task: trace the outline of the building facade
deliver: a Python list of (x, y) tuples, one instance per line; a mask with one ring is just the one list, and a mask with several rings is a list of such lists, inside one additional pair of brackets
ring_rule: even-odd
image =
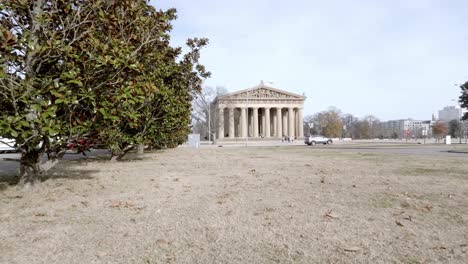
[(449, 122), (452, 120), (460, 120), (460, 119), (462, 115), (462, 109), (458, 108), (454, 106), (447, 106), (440, 110), (438, 112), (438, 118), (440, 121)]
[(213, 105), (217, 112), (216, 116), (217, 120), (216, 138), (219, 140), (227, 139), (246, 138), (281, 138), (285, 137), (296, 138), (303, 138), (303, 111), (305, 96), (290, 93), (270, 86), (261, 81), (260, 85), (247, 89), (217, 97), (213, 103)]
[(401, 138), (405, 138), (410, 137), (415, 138), (419, 138), (431, 135), (432, 131), (432, 122), (429, 120), (420, 120), (404, 119), (399, 120), (392, 120), (380, 123), (381, 127), (382, 133), (385, 138), (395, 138), (393, 137)]

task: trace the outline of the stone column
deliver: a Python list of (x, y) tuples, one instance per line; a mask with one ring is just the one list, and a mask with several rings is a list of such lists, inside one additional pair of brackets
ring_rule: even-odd
[(283, 112), (282, 115), (283, 129), (282, 133), (284, 134), (282, 135), (288, 136), (288, 114), (286, 111), (283, 116)]
[(277, 111), (273, 113), (276, 113), (274, 114), (272, 131), (274, 132), (273, 136), (278, 137), (279, 137), (278, 134), (278, 126)]
[(276, 119), (277, 117), (277, 136), (278, 138), (282, 138), (283, 136), (283, 124), (282, 119), (283, 121), (282, 112), (282, 108), (278, 108), (280, 107), (276, 108), (277, 112)]
[(229, 138), (233, 138), (235, 137), (234, 118), (234, 108), (230, 107), (229, 110)]
[(303, 130), (304, 132), (303, 126), (304, 122), (303, 121), (303, 109), (301, 108), (298, 109), (298, 114), (299, 130), (298, 132), (299, 138), (304, 138), (304, 135)]
[(219, 120), (218, 127), (218, 139), (223, 139), (224, 137), (224, 108), (220, 108), (218, 112), (218, 122)]
[(271, 136), (270, 129), (270, 108), (264, 108), (265, 112), (265, 135), (263, 135), (267, 138), (269, 138)]
[(247, 131), (248, 126), (247, 119), (247, 108), (243, 107), (241, 109), (241, 127), (242, 131), (241, 136), (245, 138), (247, 137)]
[(248, 136), (251, 137), (253, 136), (253, 111), (252, 109), (252, 113), (248, 113), (250, 112), (249, 108), (247, 108), (248, 124)]
[(293, 137), (295, 133), (294, 132), (295, 123), (294, 120), (295, 120), (294, 115), (294, 109), (292, 108), (288, 108), (289, 119), (288, 121), (289, 125), (289, 129), (288, 133), (289, 137)]
[(255, 138), (258, 138), (258, 134), (259, 130), (258, 125), (258, 108), (252, 108), (253, 112), (253, 135), (251, 135)]
[(260, 132), (261, 130), (261, 134), (264, 138), (266, 133), (265, 127), (266, 129), (266, 122), (265, 109), (264, 107), (261, 115), (261, 121), (262, 123), (261, 128)]

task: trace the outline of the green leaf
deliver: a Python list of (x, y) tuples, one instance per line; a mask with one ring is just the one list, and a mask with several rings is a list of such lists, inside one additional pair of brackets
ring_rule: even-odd
[(105, 109), (104, 108), (100, 108), (99, 111), (104, 117), (107, 117), (108, 115)]
[(81, 87), (83, 86), (83, 83), (79, 80), (71, 80), (66, 83), (71, 84), (75, 84)]

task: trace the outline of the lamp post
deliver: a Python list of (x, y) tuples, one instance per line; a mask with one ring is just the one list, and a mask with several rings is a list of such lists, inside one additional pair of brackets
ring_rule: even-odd
[(208, 139), (210, 145), (211, 143), (211, 104), (209, 101), (208, 118)]

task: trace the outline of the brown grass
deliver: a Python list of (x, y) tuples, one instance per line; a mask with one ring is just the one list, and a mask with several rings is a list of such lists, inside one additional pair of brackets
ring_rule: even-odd
[(147, 155), (143, 160), (113, 164), (105, 162), (65, 162), (33, 193), (24, 193), (9, 186), (0, 191), (0, 263), (466, 263), (468, 247), (467, 227), (468, 213), (468, 165), (463, 158), (425, 157), (331, 151), (304, 147), (268, 148), (225, 148), (192, 149), (180, 148)]

